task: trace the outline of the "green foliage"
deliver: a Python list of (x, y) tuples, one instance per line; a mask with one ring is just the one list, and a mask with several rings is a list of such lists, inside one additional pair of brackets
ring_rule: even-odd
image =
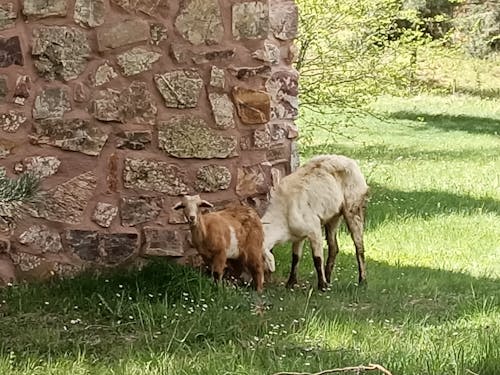
[(361, 113), (366, 113), (366, 105), (376, 97), (383, 94), (406, 95), (414, 83), (418, 50), (422, 44), (429, 43), (429, 39), (419, 27), (400, 27), (395, 21), (403, 17), (411, 24), (419, 23), (416, 13), (408, 10), (403, 12), (399, 0), (351, 0), (347, 1), (325, 0), (299, 0), (300, 30), (298, 41), (299, 53), (296, 67), (300, 74), (300, 102), (302, 107), (330, 115), (328, 122), (322, 117), (315, 118), (315, 122), (301, 123), (302, 143), (311, 143), (312, 129), (323, 128), (338, 134), (341, 127), (351, 125)]
[(39, 188), (39, 179), (35, 176), (29, 173), (23, 174), (16, 179), (11, 179), (6, 176), (6, 171), (0, 168), (0, 220), (8, 223), (13, 219), (21, 216), (27, 204), (31, 203), (36, 198)]
[(466, 2), (457, 13), (454, 21), (455, 27), (455, 41), (461, 45), (472, 56), (483, 58), (487, 57), (491, 52), (500, 50), (500, 4), (496, 1), (482, 1), (478, 2)]
[(373, 96), (399, 89), (407, 77), (405, 66), (409, 62), (387, 44), (387, 32), (399, 7), (398, 2), (381, 0), (374, 1), (364, 0), (339, 1), (331, 0), (299, 0), (300, 16), (300, 33), (298, 41), (299, 55), (296, 67), (301, 75), (301, 104), (306, 106), (333, 105), (344, 108), (358, 108), (369, 101)]

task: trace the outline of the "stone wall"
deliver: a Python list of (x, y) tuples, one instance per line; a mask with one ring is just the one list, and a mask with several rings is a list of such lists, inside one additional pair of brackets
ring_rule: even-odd
[(294, 139), (298, 135), (293, 123), (297, 115), (297, 73), (290, 67), (296, 53), (292, 41), (297, 31), (297, 8), (292, 0), (247, 1), (196, 0), (0, 0), (0, 163), (10, 177), (28, 170), (40, 177), (47, 198), (14, 230), (0, 236), (0, 282), (73, 274), (86, 267), (113, 266), (150, 256), (190, 257), (189, 235), (182, 215), (170, 209), (180, 194), (198, 193), (221, 206), (230, 201), (243, 200), (262, 210), (271, 187), (297, 163)]

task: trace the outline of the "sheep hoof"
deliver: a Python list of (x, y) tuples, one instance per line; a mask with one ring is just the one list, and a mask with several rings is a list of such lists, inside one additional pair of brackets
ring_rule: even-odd
[(359, 286), (362, 287), (366, 287), (368, 283), (367, 282), (366, 278), (364, 279), (360, 279), (358, 283)]

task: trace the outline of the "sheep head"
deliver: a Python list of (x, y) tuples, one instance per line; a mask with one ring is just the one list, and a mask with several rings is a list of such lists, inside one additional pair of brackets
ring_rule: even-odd
[(182, 197), (181, 201), (174, 205), (172, 208), (176, 210), (183, 209), (186, 218), (191, 226), (194, 226), (198, 224), (198, 216), (200, 207), (205, 207), (210, 208), (214, 205), (204, 199), (203, 201), (199, 195), (194, 195), (192, 196), (186, 195)]

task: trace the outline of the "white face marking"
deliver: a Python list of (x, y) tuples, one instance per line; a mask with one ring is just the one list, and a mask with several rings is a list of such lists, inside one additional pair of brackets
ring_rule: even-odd
[(230, 234), (230, 242), (229, 247), (226, 251), (227, 258), (230, 259), (235, 259), (239, 257), (239, 249), (238, 242), (234, 228), (231, 226), (229, 226)]

